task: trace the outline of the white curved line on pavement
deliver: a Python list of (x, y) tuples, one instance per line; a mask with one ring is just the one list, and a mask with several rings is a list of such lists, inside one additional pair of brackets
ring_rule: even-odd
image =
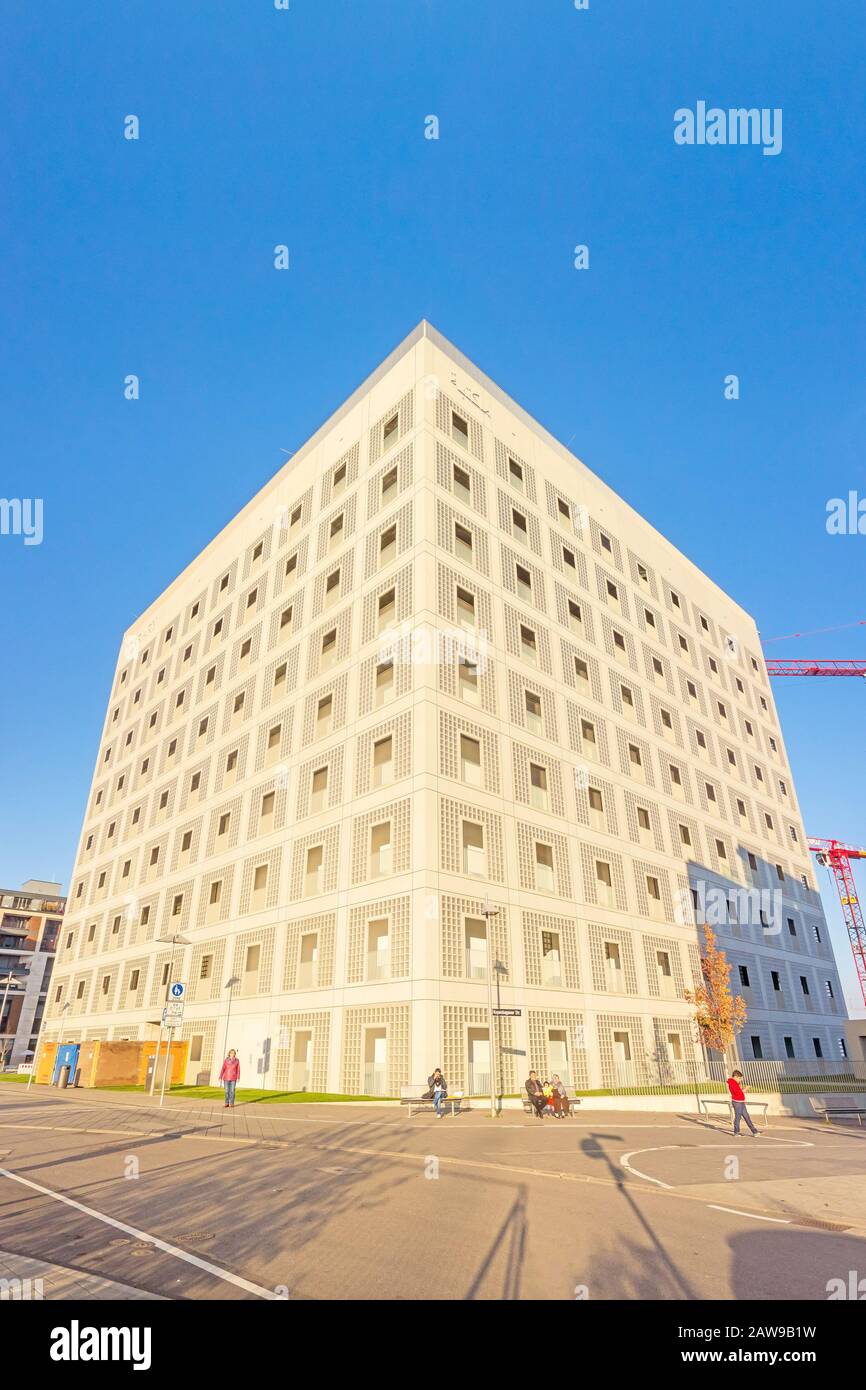
[(0, 1175), (64, 1204), (84, 1214), (132, 1236), (223, 1280), (267, 1300), (282, 1301), (280, 1295), (271, 1290), (263, 1288), (212, 1263), (168, 1243), (150, 1234), (107, 1215), (1, 1167)]
[[(661, 1151), (657, 1148), (651, 1148), (630, 1151), (620, 1157), (619, 1164), (634, 1176), (667, 1189), (673, 1189), (673, 1185), (644, 1173), (631, 1165), (629, 1159), (638, 1154)], [(661, 1146), (668, 1149), (677, 1149), (684, 1146)]]
[[(727, 1144), (687, 1145), (676, 1145), (658, 1146), (630, 1151), (620, 1157), (619, 1162), (621, 1166), (634, 1175), (644, 1180), (669, 1190), (675, 1190), (675, 1184), (668, 1183), (649, 1175), (634, 1167), (629, 1161), (634, 1156), (647, 1153), (666, 1151), (678, 1151), (682, 1152), (707, 1149), (726, 1149), (731, 1146)], [(801, 1147), (815, 1147), (808, 1141), (799, 1141), (778, 1139), (774, 1142)]]

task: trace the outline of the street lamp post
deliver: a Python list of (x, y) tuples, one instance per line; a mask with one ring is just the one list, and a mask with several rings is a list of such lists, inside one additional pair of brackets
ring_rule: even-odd
[(499, 909), (490, 907), (489, 902), (486, 898), (482, 910), (486, 926), (487, 966), (489, 1052), (490, 1078), (490, 1110), (491, 1118), (496, 1118), (495, 1091), (495, 1052), (494, 1029), (493, 1000), (493, 956), (491, 936), (491, 919), (499, 914)]
[[(169, 985), (172, 981), (175, 950), (176, 945), (184, 946), (191, 943), (179, 933), (167, 938), (157, 938), (155, 944), (171, 944), (172, 948), (169, 965)], [(164, 1024), (161, 1016), (156, 1056), (148, 1095), (153, 1096), (155, 1088), (156, 1076), (158, 1071)], [(171, 1029), (169, 1033), (166, 1061), (164, 1065), (160, 1098), (160, 1107), (164, 1100), (166, 1074), (171, 1058)]]
[(234, 988), (240, 981), (240, 977), (232, 975), (226, 983), (225, 987), (228, 991), (225, 1031), (223, 1053), (224, 1058), (227, 1054), (227, 1046), (228, 1042), (230, 1014)]

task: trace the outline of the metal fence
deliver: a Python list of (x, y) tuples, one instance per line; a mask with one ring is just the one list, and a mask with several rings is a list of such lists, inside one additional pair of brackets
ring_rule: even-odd
[[(846, 1094), (866, 1091), (866, 1061), (820, 1059), (805, 1060), (787, 1059), (746, 1060), (735, 1065), (743, 1073), (745, 1084), (754, 1090), (774, 1091), (783, 1094), (812, 1092)], [(709, 1061), (707, 1070), (711, 1078), (724, 1084), (731, 1071), (723, 1061)]]
[(675, 1060), (664, 1058), (648, 1058), (643, 1061), (617, 1062), (605, 1069), (601, 1088), (605, 1093), (627, 1095), (727, 1094), (727, 1079), (735, 1067), (743, 1073), (744, 1084), (752, 1090), (780, 1094), (853, 1094), (866, 1092), (866, 1061), (816, 1059), (812, 1060), (776, 1059), (730, 1063), (723, 1060)]
[[(727, 1079), (735, 1068), (742, 1072), (744, 1085), (752, 1091), (781, 1095), (852, 1095), (866, 1093), (866, 1061), (816, 1059), (812, 1060), (772, 1059), (730, 1062), (701, 1058), (676, 1060), (665, 1057), (648, 1057), (628, 1060), (617, 1059), (602, 1066), (602, 1074), (597, 1089), (574, 1086), (565, 1066), (560, 1065), (559, 1072), (571, 1094), (584, 1095), (600, 1094), (630, 1096), (728, 1096)], [(466, 1096), (483, 1097), (490, 1095), (490, 1070), (470, 1067), (466, 1071)], [(377, 1083), (367, 1070), (367, 1094), (384, 1094), (381, 1089), (373, 1089)], [(462, 1081), (450, 1080), (452, 1090), (465, 1089)], [(377, 1084), (384, 1085), (384, 1076)]]

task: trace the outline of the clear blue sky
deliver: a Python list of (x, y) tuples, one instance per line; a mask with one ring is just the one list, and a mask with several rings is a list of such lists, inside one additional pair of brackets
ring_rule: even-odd
[[(43, 545), (0, 537), (3, 641), (0, 884), (45, 875), (68, 881), (120, 636), (128, 624), (420, 318), (427, 317), (753, 614), (766, 638), (866, 618), (865, 537), (825, 534), (826, 499), (866, 486), (864, 470), (864, 190), (866, 19), (861, 0), (733, 0), (697, 7), (692, 0), (593, 0), (583, 13), (565, 0), (293, 0), (287, 13), (265, 0), (11, 1), (5, 8), (0, 156), (3, 192), (2, 495), (44, 498)], [(776, 692), (808, 830), (866, 844), (863, 735), (866, 691), (858, 682), (781, 682)], [(697, 104), (783, 108), (783, 152), (770, 158), (755, 147), (677, 147), (673, 111)], [(768, 655), (866, 655), (866, 628), (768, 645)], [(291, 270), (272, 269), (275, 244), (290, 245)], [(590, 270), (572, 269), (574, 244), (590, 245)], [(124, 401), (123, 378), (141, 376), (141, 400)], [(725, 374), (740, 375), (741, 399), (723, 399)], [(140, 141), (122, 139), (127, 114), (141, 118)], [(422, 138), (427, 114), (439, 116), (440, 140)]]

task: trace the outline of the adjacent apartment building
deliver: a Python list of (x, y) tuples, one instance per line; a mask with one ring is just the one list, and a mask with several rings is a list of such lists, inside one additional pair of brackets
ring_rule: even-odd
[(41, 880), (28, 880), (18, 889), (0, 889), (0, 1065), (14, 1068), (33, 1059), (53, 970), (65, 906), (60, 884)]
[(182, 1036), (190, 1040), (189, 1081), (215, 1076), (225, 1046), (237, 1048), (247, 1085), (390, 1095), (441, 1065), (451, 1084), (482, 1093), (489, 1084), (488, 971), (498, 1006), (521, 1010), (495, 1023), (496, 1084), (514, 1091), (531, 1067), (588, 1088), (685, 1077), (700, 1055), (684, 993), (699, 976), (699, 924), (712, 919), (750, 1013), (741, 1041), (743, 1057), (812, 1059), (844, 1056), (845, 1007), (754, 620), (426, 322), (420, 324), (128, 630), (121, 644), (74, 870), (45, 1036), (65, 1040), (154, 1037), (170, 980), (188, 986)]

